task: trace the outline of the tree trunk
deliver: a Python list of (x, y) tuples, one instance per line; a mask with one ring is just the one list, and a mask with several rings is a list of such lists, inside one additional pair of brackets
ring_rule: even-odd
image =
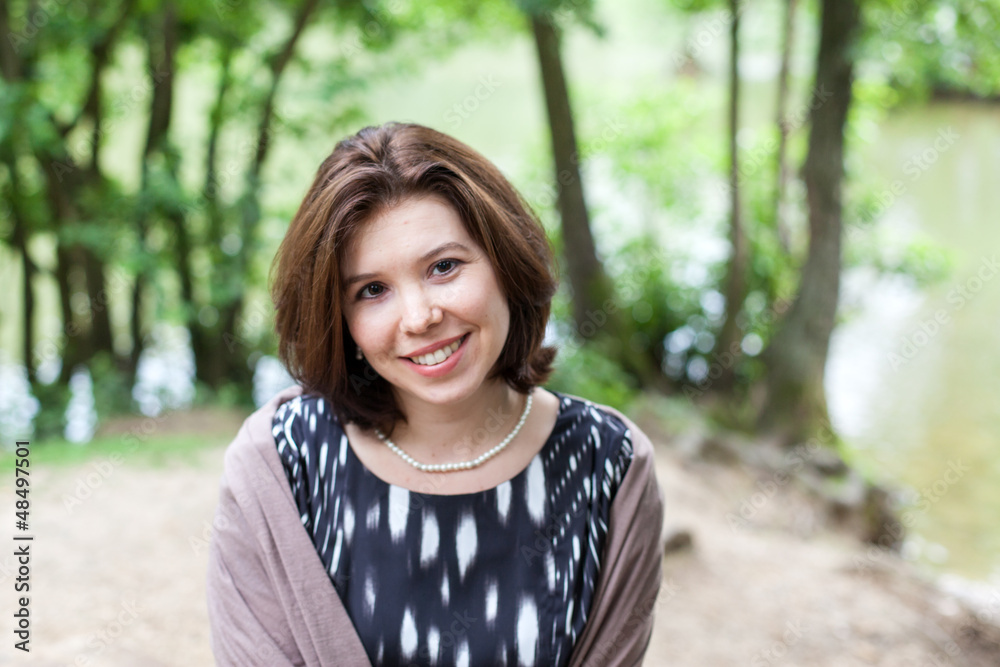
[(789, 80), (790, 63), (794, 39), (794, 25), (797, 0), (785, 0), (785, 9), (781, 58), (777, 99), (777, 126), (779, 130), (779, 142), (777, 156), (777, 167), (774, 209), (775, 226), (780, 244), (787, 253), (790, 249), (786, 204), (786, 193), (788, 180), (787, 143), (791, 128), (786, 117), (789, 93)]
[(829, 422), (823, 383), (826, 360), (837, 309), (841, 264), (842, 209), (841, 192), (844, 169), (844, 131), (852, 95), (853, 63), (852, 42), (859, 23), (859, 8), (856, 0), (822, 0), (821, 33), (816, 72), (816, 88), (830, 91), (829, 100), (812, 109), (809, 148), (803, 171), (807, 190), (810, 236), (808, 256), (802, 271), (799, 292), (785, 320), (766, 351), (766, 401), (760, 417), (760, 427), (784, 436), (789, 443), (799, 441)]
[(617, 361), (644, 386), (654, 386), (662, 376), (648, 357), (635, 350), (631, 343), (633, 329), (616, 302), (614, 289), (597, 254), (591, 230), (579, 165), (579, 155), (570, 100), (560, 52), (560, 35), (551, 15), (542, 13), (530, 15), (540, 69), (549, 124), (562, 233), (563, 253), (572, 294), (572, 311), (577, 334), (583, 339), (604, 338), (615, 342), (609, 351), (617, 356)]
[(716, 347), (719, 357), (724, 360), (720, 376), (715, 383), (719, 391), (729, 391), (734, 387), (736, 363), (741, 356), (742, 333), (738, 325), (738, 317), (742, 309), (747, 290), (748, 246), (742, 223), (740, 196), (740, 178), (738, 144), (740, 79), (739, 72), (739, 36), (740, 14), (737, 0), (730, 0), (730, 12), (732, 17), (730, 27), (731, 46), (730, 50), (729, 121), (729, 141), (730, 163), (729, 183), (730, 203), (730, 234), (731, 250), (725, 283), (726, 314)]
[(573, 315), (577, 330), (583, 339), (593, 336), (596, 328), (591, 313), (602, 313), (604, 301), (611, 297), (612, 291), (597, 254), (588, 216), (579, 166), (579, 157), (571, 106), (560, 53), (560, 37), (550, 16), (532, 14), (531, 19), (540, 67), (549, 124), (554, 162), (565, 259), (572, 295)]
[[(230, 41), (224, 40), (220, 57), (220, 76), (214, 103), (209, 116), (209, 133), (205, 158), (205, 180), (202, 193), (207, 221), (207, 230), (203, 246), (209, 254), (213, 268), (228, 266), (227, 258), (222, 252), (220, 246), (223, 236), (223, 214), (219, 204), (218, 149), (219, 140), (225, 119), (225, 101), (233, 80), (231, 68), (235, 47)], [(221, 319), (212, 326), (203, 329), (204, 335), (192, 336), (192, 348), (196, 363), (196, 372), (198, 380), (212, 387), (222, 386), (226, 377), (226, 359), (220, 354), (220, 332), (225, 328)], [(220, 287), (215, 280), (209, 280), (205, 286), (208, 294), (208, 302), (213, 308), (220, 304)]]
[(12, 241), (15, 248), (21, 256), (22, 264), (22, 290), (23, 310), (22, 333), (22, 350), (27, 377), (30, 385), (34, 386), (36, 382), (36, 368), (34, 356), (34, 331), (33, 327), (35, 306), (34, 291), (34, 279), (37, 269), (28, 250), (28, 241), (30, 237), (28, 222), (21, 199), (21, 184), (16, 168), (16, 158), (7, 145), (3, 151), (5, 164), (10, 175), (11, 190), (9, 194), (10, 210), (13, 223)]
[(79, 190), (79, 174), (76, 170), (63, 171), (63, 163), (48, 155), (38, 155), (45, 176), (46, 192), (52, 225), (56, 232), (56, 278), (59, 289), (60, 308), (63, 322), (64, 344), (62, 352), (62, 365), (58, 382), (64, 384), (68, 383), (73, 371), (77, 365), (84, 362), (90, 355), (88, 331), (73, 313), (72, 298), (75, 293), (87, 291), (85, 261), (82, 247), (78, 244), (67, 244), (64, 240), (65, 228), (78, 222), (79, 216), (71, 194)]
[[(90, 154), (90, 162), (82, 178), (76, 181), (80, 189), (101, 187), (103, 180), (100, 165), (103, 113), (102, 101), (103, 93), (103, 76), (110, 59), (114, 44), (135, 4), (135, 0), (127, 0), (123, 5), (115, 21), (91, 48), (91, 78), (85, 100), (81, 107), (79, 118), (88, 117), (92, 124)], [(114, 357), (113, 336), (111, 328), (109, 298), (104, 272), (105, 264), (103, 253), (82, 245), (81, 252), (86, 280), (86, 289), (90, 306), (90, 328), (88, 338), (88, 354), (103, 352)], [(84, 218), (91, 217), (87, 215), (88, 211), (84, 211)]]
[(100, 256), (92, 248), (86, 247), (80, 248), (86, 280), (86, 289), (88, 297), (90, 320), (90, 329), (88, 339), (88, 354), (92, 355), (103, 352), (113, 356), (114, 352), (108, 301), (109, 297), (104, 274), (104, 263)]
[[(151, 98), (146, 140), (143, 151), (140, 190), (140, 204), (137, 211), (136, 228), (140, 252), (145, 251), (145, 241), (151, 222), (157, 213), (157, 208), (150, 200), (150, 181), (152, 164), (157, 155), (162, 156), (168, 172), (173, 172), (173, 163), (167, 143), (167, 136), (171, 120), (175, 66), (174, 61), (177, 43), (175, 10), (172, 1), (164, 4), (159, 24), (154, 23), (149, 27), (147, 36), (148, 58), (153, 93)], [(136, 274), (131, 296), (132, 314), (130, 325), (132, 348), (129, 359), (129, 372), (131, 384), (135, 383), (139, 359), (145, 346), (143, 318), (145, 288), (149, 277), (146, 268), (140, 268)], [(193, 291), (187, 257), (178, 257), (177, 263), (182, 291), (182, 298), (190, 304), (189, 298)], [(177, 239), (177, 223), (172, 238)], [(188, 324), (193, 318), (188, 314)], [(183, 217), (180, 226), (183, 230)]]
[(232, 287), (225, 292), (237, 296), (221, 308), (222, 335), (217, 338), (217, 353), (224, 360), (225, 380), (234, 383), (239, 387), (248, 387), (252, 378), (252, 373), (247, 364), (247, 353), (244, 336), (238, 331), (244, 302), (242, 284), (255, 248), (257, 230), (261, 217), (260, 195), (261, 191), (260, 176), (270, 148), (275, 114), (274, 107), (280, 85), (297, 47), (298, 42), (313, 14), (319, 6), (319, 0), (305, 0), (298, 11), (291, 32), (282, 46), (270, 59), (271, 83), (262, 105), (258, 127), (256, 147), (252, 161), (248, 169), (244, 191), (240, 199), (240, 236), (242, 243), (233, 263), (228, 267), (227, 279)]

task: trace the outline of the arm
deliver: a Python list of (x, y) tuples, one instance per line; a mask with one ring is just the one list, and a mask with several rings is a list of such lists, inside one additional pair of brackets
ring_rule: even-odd
[(652, 444), (643, 433), (619, 413), (605, 407), (610, 412), (619, 416), (631, 431), (634, 451), (634, 457), (611, 506), (607, 538), (599, 580), (591, 612), (583, 633), (576, 643), (570, 662), (571, 667), (633, 667), (641, 664), (651, 636), (661, 579), (662, 550), (660, 540), (663, 517), (663, 496), (656, 479)]
[(219, 667), (288, 667), (295, 665), (326, 667), (371, 667), (363, 647), (307, 532), (304, 530), (270, 428), (277, 405), (299, 392), (290, 390), (280, 394), (248, 418), (236, 439), (228, 446), (209, 559), (207, 595), (212, 647)]
[(213, 522), (214, 532), (209, 555), (207, 594), (212, 646), (219, 667), (269, 665), (282, 667), (305, 664), (293, 641), (289, 641), (292, 634), (256, 543), (255, 535), (239, 506), (226, 477), (224, 477), (217, 511)]

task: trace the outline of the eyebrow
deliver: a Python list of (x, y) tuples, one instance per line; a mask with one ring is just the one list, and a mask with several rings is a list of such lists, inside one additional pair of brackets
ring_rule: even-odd
[[(471, 250), (466, 246), (456, 241), (452, 241), (441, 245), (431, 250), (423, 255), (418, 259), (418, 263), (423, 263), (435, 257), (448, 251), (459, 250), (471, 253)], [(362, 274), (357, 274), (346, 279), (344, 283), (345, 288), (349, 287), (359, 282), (368, 281), (375, 279), (380, 275), (376, 273), (364, 273)]]

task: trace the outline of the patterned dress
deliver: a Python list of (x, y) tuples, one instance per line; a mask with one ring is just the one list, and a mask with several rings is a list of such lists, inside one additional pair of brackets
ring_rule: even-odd
[(599, 575), (611, 503), (632, 459), (631, 434), (619, 419), (583, 400), (557, 394), (560, 406), (556, 423), (545, 444), (524, 470), (496, 487), (473, 493), (446, 495), (419, 493), (385, 482), (369, 471), (354, 454), (342, 427), (324, 399), (306, 394), (281, 404), (274, 417), (272, 433), (302, 520), (374, 667), (393, 665), (477, 666), (482, 665), (561, 666), (567, 664), (575, 642), (584, 629)]

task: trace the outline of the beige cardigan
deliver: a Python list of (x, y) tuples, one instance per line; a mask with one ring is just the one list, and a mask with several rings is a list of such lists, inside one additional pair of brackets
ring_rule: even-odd
[[(301, 521), (271, 433), (272, 419), (277, 406), (302, 392), (298, 386), (281, 392), (247, 419), (226, 452), (219, 503), (214, 520), (207, 579), (207, 596), (213, 652), (220, 667), (291, 666), (371, 667), (362, 644)], [(663, 496), (655, 478), (653, 450), (649, 439), (621, 414), (605, 406), (631, 429), (634, 457), (613, 501), (600, 574), (588, 621), (571, 654), (570, 667), (629, 666), (640, 665), (651, 635), (657, 595), (660, 589), (662, 552), (659, 541), (663, 516)]]

